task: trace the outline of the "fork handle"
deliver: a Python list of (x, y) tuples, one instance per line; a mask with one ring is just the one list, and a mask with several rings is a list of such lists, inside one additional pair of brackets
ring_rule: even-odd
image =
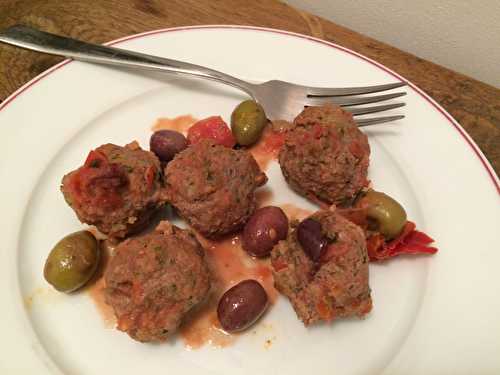
[(0, 41), (9, 44), (30, 50), (56, 55), (63, 56), (77, 60), (101, 64), (129, 67), (136, 67), (151, 70), (156, 70), (178, 74), (184, 74), (216, 81), (238, 88), (253, 97), (250, 83), (224, 73), (205, 67), (181, 61), (110, 47), (89, 43), (45, 32), (23, 25), (17, 25), (9, 28), (0, 33)]

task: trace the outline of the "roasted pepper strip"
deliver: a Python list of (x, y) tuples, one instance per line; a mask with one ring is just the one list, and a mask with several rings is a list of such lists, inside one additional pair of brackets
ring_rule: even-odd
[(371, 261), (377, 261), (382, 260), (402, 254), (418, 254), (422, 253), (429, 254), (433, 254), (437, 252), (437, 248), (429, 246), (434, 240), (422, 232), (415, 230), (416, 226), (413, 222), (408, 221), (399, 236), (392, 241), (386, 242), (380, 234), (374, 234), (367, 239), (367, 244), (368, 254)]
[(338, 209), (343, 216), (359, 226), (364, 230), (367, 237), (367, 248), (369, 257), (371, 261), (377, 261), (389, 258), (402, 254), (433, 254), (437, 252), (437, 248), (429, 246), (434, 240), (423, 232), (416, 230), (416, 226), (412, 221), (407, 221), (398, 237), (390, 241), (386, 242), (384, 236), (376, 232), (371, 232), (367, 230), (367, 225), (366, 208), (360, 207), (354, 207), (356, 208)]

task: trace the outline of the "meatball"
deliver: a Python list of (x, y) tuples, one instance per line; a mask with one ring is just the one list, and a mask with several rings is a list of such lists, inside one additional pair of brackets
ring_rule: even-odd
[(165, 170), (165, 194), (166, 198), (190, 224), (195, 229), (205, 236), (211, 238), (216, 237), (239, 230), (246, 222), (256, 208), (255, 189), (267, 182), (267, 177), (261, 170), (251, 154), (243, 150), (234, 150), (214, 143), (208, 140), (204, 140), (189, 147), (177, 155), (167, 166)]
[(326, 105), (321, 107), (308, 107), (294, 119), (294, 128), (286, 132), (285, 142), (279, 153), (279, 162), (285, 178), (291, 187), (299, 193), (309, 198), (326, 202), (330, 204), (349, 204), (359, 191), (368, 185), (367, 175), (369, 160), (370, 149), (366, 135), (359, 130), (353, 119), (351, 114), (334, 105)]
[(104, 275), (106, 284), (105, 293), (106, 302), (113, 308), (118, 320), (118, 329), (127, 332), (133, 339), (143, 342), (164, 341), (177, 329), (188, 312), (206, 299), (210, 289), (210, 273), (204, 259), (204, 251), (191, 231), (181, 229), (164, 220), (150, 233), (128, 239), (118, 245)]
[(280, 241), (272, 250), (271, 257), (275, 287), (290, 300), (298, 316), (306, 326), (321, 321), (332, 321), (339, 318), (355, 315), (362, 316), (368, 313), (372, 306), (369, 284), (368, 262), (369, 262), (364, 235), (360, 228), (337, 213), (324, 210), (315, 213), (308, 218), (317, 221), (321, 226), (321, 233), (328, 242), (325, 250), (317, 261), (313, 261), (304, 250), (298, 238), (296, 228), (289, 233), (287, 240)]
[(161, 192), (162, 187), (160, 162), (153, 153), (142, 150), (136, 141), (123, 147), (112, 144), (105, 144), (90, 152), (83, 166), (63, 177), (61, 189), (67, 203), (72, 207), (80, 221), (88, 224), (95, 225), (102, 233), (106, 234), (112, 239), (119, 239), (138, 231), (145, 226), (156, 208), (164, 203)]

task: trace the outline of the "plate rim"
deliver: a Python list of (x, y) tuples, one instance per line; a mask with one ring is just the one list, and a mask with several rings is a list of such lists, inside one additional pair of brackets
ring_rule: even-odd
[[(443, 116), (455, 129), (466, 142), (469, 147), (480, 161), (490, 178), (497, 191), (500, 196), (500, 180), (489, 161), (479, 147), (471, 137), (452, 115), (448, 113), (445, 109), (430, 96), (412, 82), (384, 65), (362, 54), (341, 45), (326, 40), (311, 36), (286, 30), (273, 28), (254, 26), (227, 24), (208, 24), (206, 25), (195, 25), (174, 27), (157, 29), (129, 35), (103, 43), (102, 44), (108, 46), (113, 46), (122, 42), (141, 38), (147, 36), (171, 32), (204, 29), (234, 29), (260, 31), (291, 36), (316, 42), (342, 51), (365, 61), (384, 71), (400, 81), (404, 82), (414, 90)], [(24, 84), (7, 97), (4, 101), (0, 103), (0, 112), (4, 109), (20, 95), (45, 77), (76, 60), (68, 58), (44, 71)]]

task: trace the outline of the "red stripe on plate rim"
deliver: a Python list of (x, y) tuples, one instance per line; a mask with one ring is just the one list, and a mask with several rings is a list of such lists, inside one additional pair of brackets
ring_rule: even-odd
[[(479, 159), (486, 170), (498, 192), (500, 195), (500, 184), (493, 169), (488, 161), (479, 148), (456, 120), (432, 98), (414, 84), (395, 72), (381, 64), (361, 54), (340, 45), (310, 36), (283, 30), (253, 26), (231, 25), (199, 25), (197, 26), (186, 26), (162, 29), (149, 31), (124, 37), (103, 44), (114, 45), (123, 42), (151, 35), (177, 31), (204, 29), (242, 29), (258, 31), (262, 31), (292, 36), (316, 42), (327, 46), (332, 47), (359, 58), (375, 66), (389, 74), (400, 81), (406, 82), (409, 86), (443, 115), (453, 126), (463, 138)], [(0, 111), (4, 108), (18, 96), (43, 78), (73, 61), (72, 59), (66, 59), (45, 71), (22, 86), (3, 101), (0, 105)]]

